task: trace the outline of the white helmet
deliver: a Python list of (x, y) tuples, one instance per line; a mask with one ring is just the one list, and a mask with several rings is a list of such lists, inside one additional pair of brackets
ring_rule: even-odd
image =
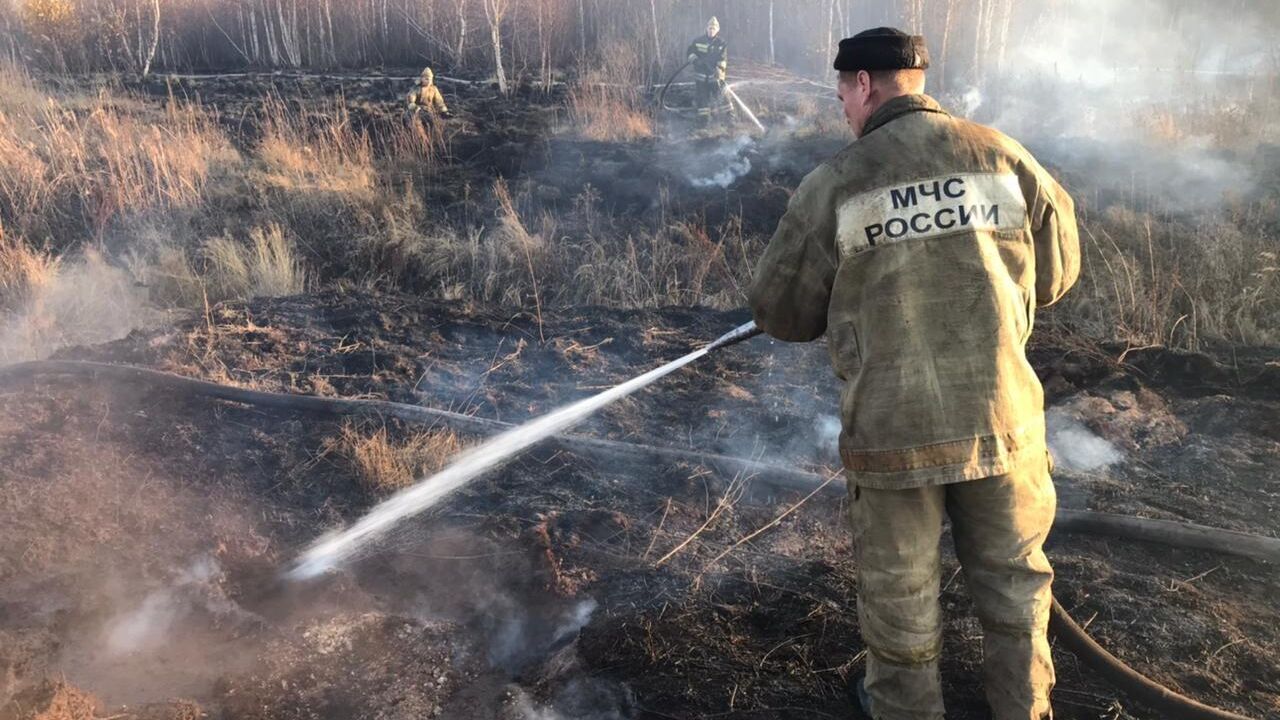
[(720, 30), (720, 24), (718, 18), (713, 15), (708, 22), (707, 27), (707, 35), (713, 37), (718, 34)]

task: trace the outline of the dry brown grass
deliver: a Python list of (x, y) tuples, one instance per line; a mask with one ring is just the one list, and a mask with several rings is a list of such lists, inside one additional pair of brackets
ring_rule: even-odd
[(654, 136), (654, 120), (650, 111), (638, 106), (631, 91), (599, 84), (599, 75), (590, 72), (570, 91), (569, 98), (571, 116), (581, 135), (589, 140), (616, 142), (624, 142), (650, 138)]
[(569, 94), (569, 109), (572, 120), (583, 137), (598, 141), (625, 142), (651, 138), (654, 134), (654, 119), (652, 111), (642, 91), (642, 86), (648, 79), (640, 60), (642, 56), (633, 43), (615, 42), (604, 49), (603, 54), (610, 62), (601, 63), (578, 78)]
[[(73, 110), (45, 95), (42, 102), (28, 100), (32, 105), (10, 113), (0, 109), (0, 215), (18, 235), (62, 249), (87, 240), (101, 241), (108, 227), (125, 215), (195, 204), (217, 166), (237, 162), (237, 154), (212, 117), (195, 105), (173, 106), (148, 118), (123, 111), (106, 95)], [(33, 93), (32, 86), (10, 73), (0, 75), (0, 97), (13, 91), (23, 96)]]
[(38, 88), (32, 78), (25, 71), (6, 62), (0, 61), (0, 97), (0, 114), (10, 117), (31, 118), (49, 104), (50, 100), (49, 96)]
[[(321, 284), (341, 282), (516, 306), (538, 315), (555, 306), (657, 307), (671, 305), (737, 308), (767, 238), (745, 230), (733, 219), (714, 227), (692, 217), (615, 218), (591, 186), (551, 213), (529, 181), (497, 182), (486, 192), (468, 193), (462, 213), (429, 206), (424, 186), (452, 173), (449, 143), (441, 126), (387, 117), (374, 121), (369, 132), (354, 129), (342, 102), (310, 113), (271, 99), (262, 108), (259, 141), (243, 154), (235, 150), (214, 116), (195, 105), (156, 106), (108, 93), (52, 96), (23, 74), (0, 68), (0, 309), (11, 329), (34, 338), (59, 338), (48, 322), (92, 323), (97, 315), (53, 291), (61, 272), (92, 266), (111, 307), (132, 307), (123, 266), (158, 305), (200, 309), (216, 301), (298, 293)], [(1275, 256), (1278, 185), (1245, 205), (1181, 220), (1119, 211), (1084, 215), (1086, 266), (1082, 284), (1052, 316), (1103, 337), (1120, 337), (1135, 343), (1199, 347), (1211, 340), (1251, 343), (1280, 342), (1280, 277)], [(645, 72), (624, 63), (580, 78), (570, 99), (579, 130), (589, 137), (626, 141), (653, 131), (637, 87)], [(1239, 128), (1238, 111), (1151, 115), (1152, 132), (1175, 142)], [(840, 118), (818, 97), (773, 108), (794, 118), (794, 133), (845, 131), (822, 123)], [(84, 247), (101, 247), (101, 254), (83, 254)]]
[(262, 168), (262, 179), (267, 185), (295, 191), (314, 191), (366, 198), (373, 194), (377, 181), (372, 145), (369, 136), (353, 129), (345, 106), (339, 103), (316, 115), (291, 110), (280, 100), (270, 100), (264, 105), (262, 137), (257, 148), (257, 156)]
[(294, 243), (282, 227), (274, 224), (252, 230), (246, 244), (225, 236), (211, 240), (205, 247), (203, 253), (206, 263), (204, 277), (210, 292), (210, 300), (239, 299), (257, 297), (274, 297), (301, 293), (307, 288), (308, 274), (296, 254)]
[(402, 437), (393, 436), (384, 424), (372, 429), (350, 421), (343, 426), (339, 435), (327, 440), (325, 450), (343, 459), (359, 482), (369, 492), (376, 495), (388, 495), (413, 485), (417, 481), (442, 469), (463, 447), (456, 433), (438, 430), (412, 432)]
[(0, 224), (0, 311), (13, 312), (25, 309), (29, 302), (52, 286), (57, 276), (59, 260), (49, 252), (36, 250), (26, 243), (6, 233)]
[(1260, 220), (1275, 212), (1256, 207), (1182, 219), (1160, 218), (1115, 207), (1098, 217), (1084, 216), (1081, 228), (1084, 262), (1080, 286), (1068, 296), (1057, 317), (1080, 326), (1098, 337), (1120, 339), (1139, 346), (1158, 345), (1200, 350), (1210, 340), (1253, 345), (1280, 344), (1280, 244)]

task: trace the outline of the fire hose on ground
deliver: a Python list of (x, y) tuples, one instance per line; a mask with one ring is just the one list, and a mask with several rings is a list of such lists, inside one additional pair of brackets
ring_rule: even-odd
[[(726, 96), (733, 107), (742, 112), (749, 121), (762, 133), (769, 132), (731, 86), (726, 85), (722, 87), (725, 98)], [(660, 90), (657, 101), (659, 107), (670, 112), (679, 112), (681, 108), (675, 108), (667, 105), (666, 99), (668, 92), (680, 75), (693, 64), (693, 61), (687, 61), (674, 72)]]
[[(458, 431), (487, 437), (513, 428), (510, 424), (430, 408), (387, 401), (337, 398), (255, 391), (138, 367), (79, 361), (35, 361), (0, 368), (0, 384), (49, 376), (63, 376), (143, 384), (204, 398), (283, 411), (343, 417), (367, 415), (396, 418), (408, 423), (442, 425)], [(1121, 538), (1182, 548), (1230, 554), (1271, 563), (1280, 563), (1280, 539), (1190, 524), (1074, 510), (1059, 510), (1054, 531)], [(1204, 705), (1142, 675), (1095, 642), (1054, 599), (1050, 630), (1062, 645), (1120, 691), (1171, 720), (1252, 720), (1245, 716)], [(742, 458), (692, 451), (598, 439), (565, 433), (551, 440), (565, 449), (590, 456), (629, 457), (639, 460), (696, 463), (715, 467), (722, 472), (751, 474), (756, 482), (783, 490), (810, 491), (825, 479), (816, 473)], [(714, 351), (754, 337), (759, 331), (748, 331), (727, 336), (707, 348)]]

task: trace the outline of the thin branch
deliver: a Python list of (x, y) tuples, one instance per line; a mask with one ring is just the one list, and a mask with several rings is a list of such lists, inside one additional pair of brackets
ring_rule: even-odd
[(833, 473), (820, 485), (802, 499), (765, 525), (744, 537), (723, 551), (708, 563), (695, 581), (700, 580), (704, 573), (738, 548), (776, 526), (807, 503), (812, 498), (822, 492), (825, 488), (842, 475), (842, 470)]

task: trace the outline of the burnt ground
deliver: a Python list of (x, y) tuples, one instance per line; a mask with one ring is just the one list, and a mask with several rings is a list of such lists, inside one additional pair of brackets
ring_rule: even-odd
[[(374, 552), (319, 582), (281, 583), (278, 573), (308, 541), (357, 517), (380, 498), (334, 447), (342, 422), (192, 398), (145, 386), (47, 378), (0, 388), (0, 696), (0, 717), (40, 717), (255, 718), (848, 718), (844, 679), (862, 667), (853, 598), (855, 573), (840, 500), (819, 495), (747, 543), (732, 547), (803, 499), (702, 467), (657, 463), (640, 466), (542, 448), (477, 481), (425, 516), (410, 520)], [(312, 296), (219, 306), (203, 316), (62, 357), (133, 364), (262, 389), (397, 400), (517, 422), (599, 390), (675, 357), (741, 322), (737, 314), (695, 310), (615, 311), (593, 308), (547, 313), (542, 326), (522, 312), (394, 295), (331, 291)], [(1045, 379), (1057, 427), (1079, 425), (1110, 443), (1120, 462), (1091, 470), (1061, 468), (1056, 477), (1064, 506), (1185, 520), (1273, 536), (1280, 503), (1280, 350), (1239, 351), (1233, 364), (1151, 349), (1128, 353), (1051, 335), (1038, 338), (1032, 359)], [(1059, 598), (1105, 645), (1143, 671), (1196, 697), (1259, 718), (1280, 716), (1280, 581), (1273, 567), (1238, 559), (1112, 540), (1059, 536), (1051, 541)], [(830, 471), (835, 388), (821, 346), (788, 346), (759, 338), (686, 369), (604, 412), (579, 431), (624, 440), (744, 455)], [(977, 672), (981, 635), (950, 554), (944, 567), (948, 717), (985, 718)], [(1060, 652), (1056, 710), (1064, 718), (1154, 718)], [(359, 427), (402, 437), (421, 429), (370, 419)], [(1073, 451), (1080, 435), (1058, 435)]]
[[(535, 214), (545, 211), (562, 218), (588, 204), (598, 217), (630, 228), (638, 224), (656, 227), (669, 218), (696, 218), (710, 228), (733, 222), (747, 233), (770, 234), (800, 178), (847, 143), (842, 133), (822, 133), (830, 124), (825, 103), (833, 107), (832, 93), (790, 76), (778, 75), (776, 84), (746, 85), (739, 92), (773, 131), (753, 137), (745, 120), (722, 115), (711, 131), (694, 130), (683, 113), (659, 112), (654, 137), (630, 142), (601, 142), (582, 138), (572, 129), (565, 85), (557, 85), (548, 92), (526, 85), (517, 85), (506, 98), (492, 84), (470, 80), (439, 82), (455, 117), (440, 126), (445, 161), (421, 169), (413, 189), (440, 220), (455, 226), (484, 222), (485, 216), (475, 206), (497, 177), (507, 178), (515, 195), (525, 197)], [(161, 102), (172, 97), (196, 102), (213, 111), (230, 136), (245, 148), (255, 142), (264, 114), (263, 99), (272, 98), (298, 119), (334, 118), (340, 109), (352, 127), (368, 133), (376, 146), (390, 127), (404, 122), (403, 101), (420, 69), (404, 69), (382, 73), (343, 73), (330, 75), (267, 73), (115, 80), (135, 94)], [(691, 89), (677, 85), (667, 101), (679, 105), (692, 103)], [(735, 168), (728, 178), (716, 177), (727, 167)]]

